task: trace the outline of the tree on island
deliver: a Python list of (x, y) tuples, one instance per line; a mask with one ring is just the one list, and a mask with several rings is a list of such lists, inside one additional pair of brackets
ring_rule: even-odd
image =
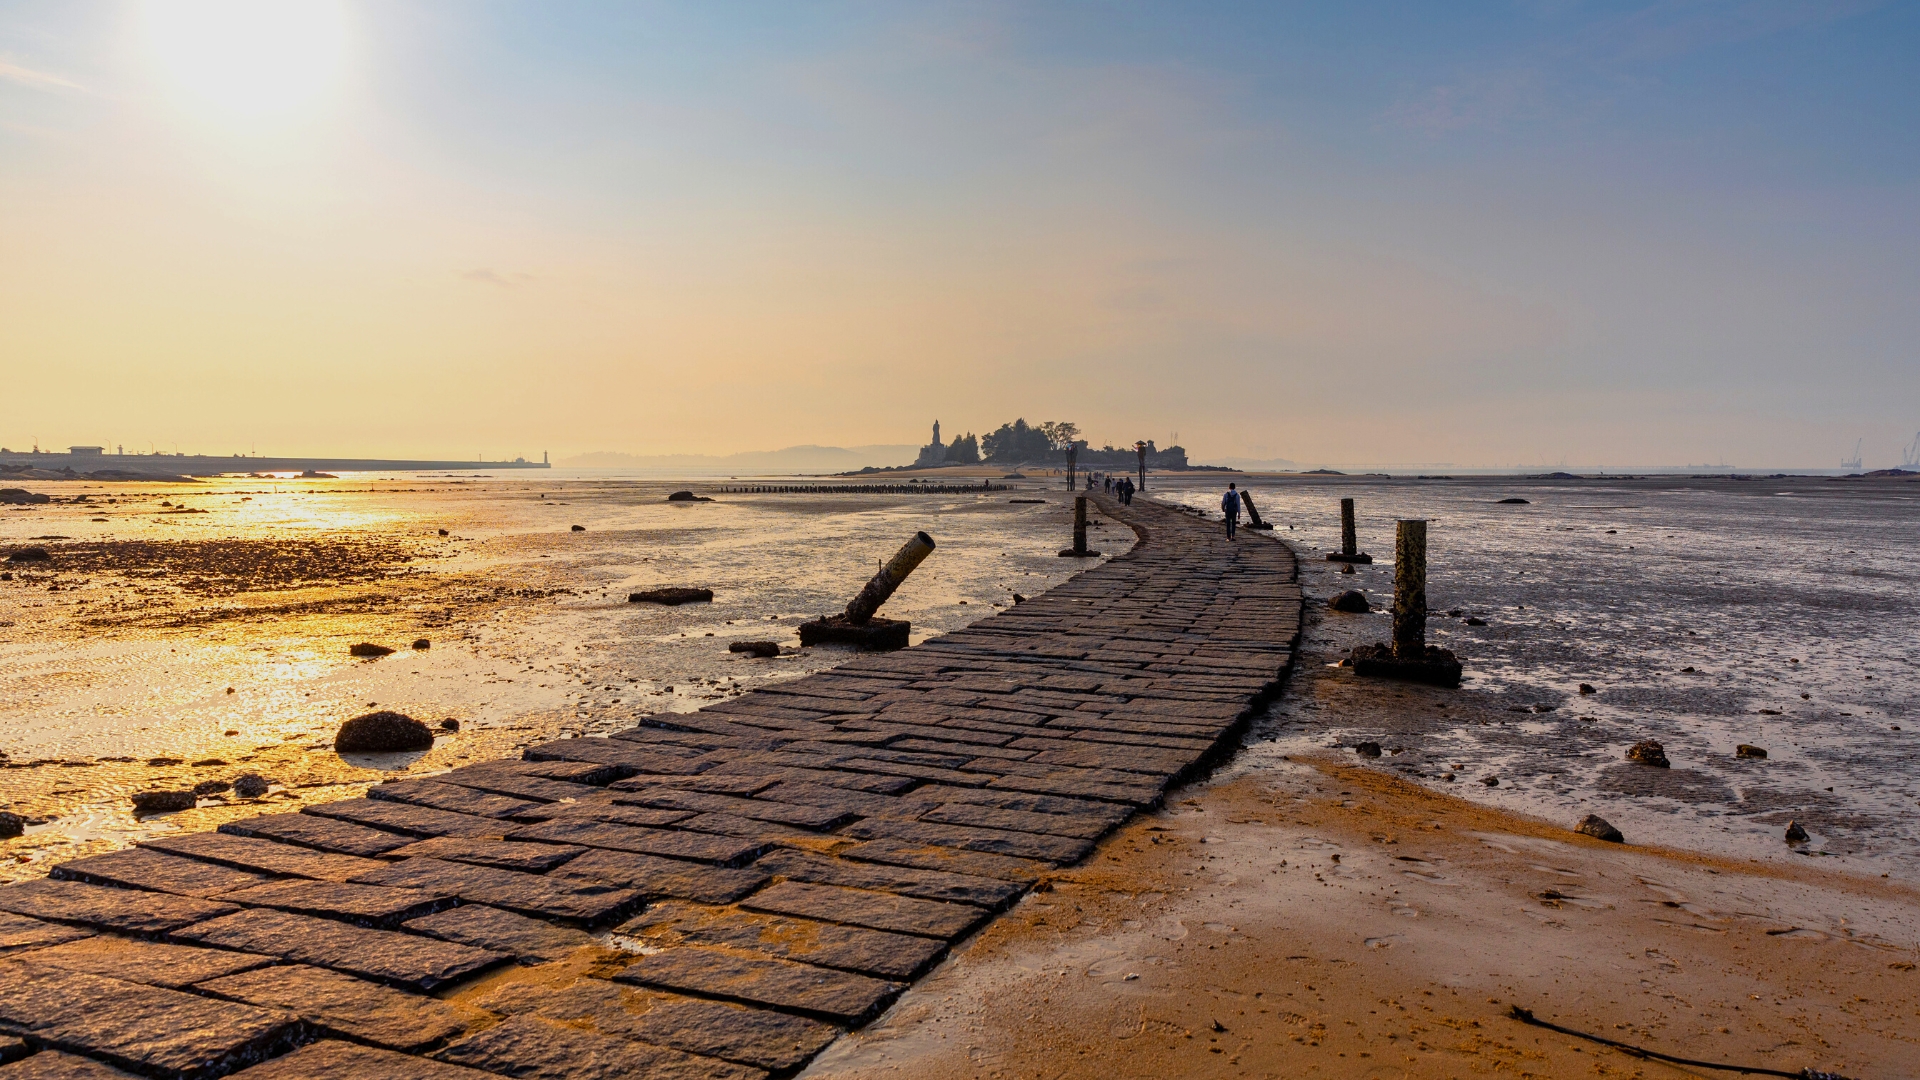
[(1075, 423), (1047, 421), (1032, 427), (1022, 418), (981, 437), (980, 448), (986, 460), (1000, 462), (1042, 461), (1051, 458), (1054, 453), (1063, 451), (1079, 437), (1079, 429)]
[(944, 462), (952, 464), (978, 464), (981, 460), (979, 440), (970, 432), (962, 436), (956, 436), (946, 451)]

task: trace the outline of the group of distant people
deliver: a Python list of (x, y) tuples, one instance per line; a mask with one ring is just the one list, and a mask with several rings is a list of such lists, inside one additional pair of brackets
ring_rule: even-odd
[(1130, 478), (1124, 477), (1116, 478), (1107, 474), (1103, 479), (1103, 489), (1106, 493), (1115, 495), (1123, 505), (1130, 505), (1133, 496), (1137, 488)]

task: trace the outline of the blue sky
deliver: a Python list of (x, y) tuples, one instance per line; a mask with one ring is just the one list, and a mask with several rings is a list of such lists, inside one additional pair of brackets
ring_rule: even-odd
[[(1770, 2), (1401, 4), (339, 4), (345, 43), (313, 96), (279, 112), (193, 98), (155, 52), (158, 14), (134, 4), (0, 3), (0, 350), (39, 393), (0, 404), (0, 442), (119, 441), (199, 450), (717, 453), (800, 443), (914, 442), (936, 414), (948, 428), (984, 430), (1012, 417), (1076, 419), (1097, 441), (1179, 437), (1200, 457), (1497, 464), (1832, 466), (1862, 438), (1869, 466), (1892, 464), (1920, 421), (1919, 4)], [(102, 390), (62, 404), (76, 378)]]

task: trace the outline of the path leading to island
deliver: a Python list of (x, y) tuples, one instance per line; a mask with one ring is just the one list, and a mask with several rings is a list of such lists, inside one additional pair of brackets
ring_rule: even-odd
[(0, 1033), (0, 1061), (29, 1054), (37, 1076), (294, 1077), (753, 1077), (791, 1074), (848, 1028), (868, 1022), (954, 945), (1234, 745), (1245, 720), (1282, 686), (1299, 632), (1302, 598), (1288, 547), (1147, 501), (1123, 507), (1093, 496), (1101, 511), (1135, 529), (1137, 546), (1043, 595), (907, 651), (856, 656), (838, 667), (602, 739), (569, 739), (530, 748), (521, 759), (377, 785), (367, 797), (272, 814), (59, 865), (48, 880), (0, 886)]

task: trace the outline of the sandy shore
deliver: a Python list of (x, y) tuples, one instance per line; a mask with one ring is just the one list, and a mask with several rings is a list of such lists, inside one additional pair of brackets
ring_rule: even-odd
[(1328, 664), (1379, 628), (1377, 619), (1325, 615), (1315, 600), (1356, 578), (1306, 564), (1310, 612), (1293, 684), (1248, 737), (1248, 748), (1210, 780), (1173, 792), (1164, 811), (1140, 818), (965, 946), (877, 1023), (830, 1048), (806, 1077), (1369, 1077), (1734, 1075), (1678, 1068), (1519, 1023), (1508, 1015), (1515, 1004), (1558, 1024), (1682, 1057), (1791, 1071), (1809, 1067), (1867, 1079), (1920, 1075), (1920, 891), (1901, 881), (1845, 872), (1841, 859), (1798, 859), (1786, 849), (1752, 858), (1592, 840), (1494, 804), (1506, 791), (1480, 788), (1472, 770), (1445, 784), (1445, 751), (1414, 749), (1367, 762), (1340, 748), (1349, 730), (1415, 747), (1435, 723), (1507, 724), (1506, 707), (1485, 694), (1362, 681)]
[(1062, 874), (907, 994), (883, 1021), (836, 1044), (805, 1075), (812, 1077), (1109, 1076), (1673, 1076), (1698, 1074), (1515, 1022), (1506, 1014), (1516, 1003), (1554, 1022), (1680, 1056), (1786, 1070), (1814, 1067), (1858, 1077), (1908, 1077), (1920, 1055), (1920, 1012), (1916, 1007), (1920, 895), (1905, 885), (1794, 868), (1759, 868), (1680, 852), (1605, 844), (1417, 787), (1377, 771), (1325, 759), (1224, 777), (1179, 793), (1168, 809), (1130, 824), (1083, 867)]

